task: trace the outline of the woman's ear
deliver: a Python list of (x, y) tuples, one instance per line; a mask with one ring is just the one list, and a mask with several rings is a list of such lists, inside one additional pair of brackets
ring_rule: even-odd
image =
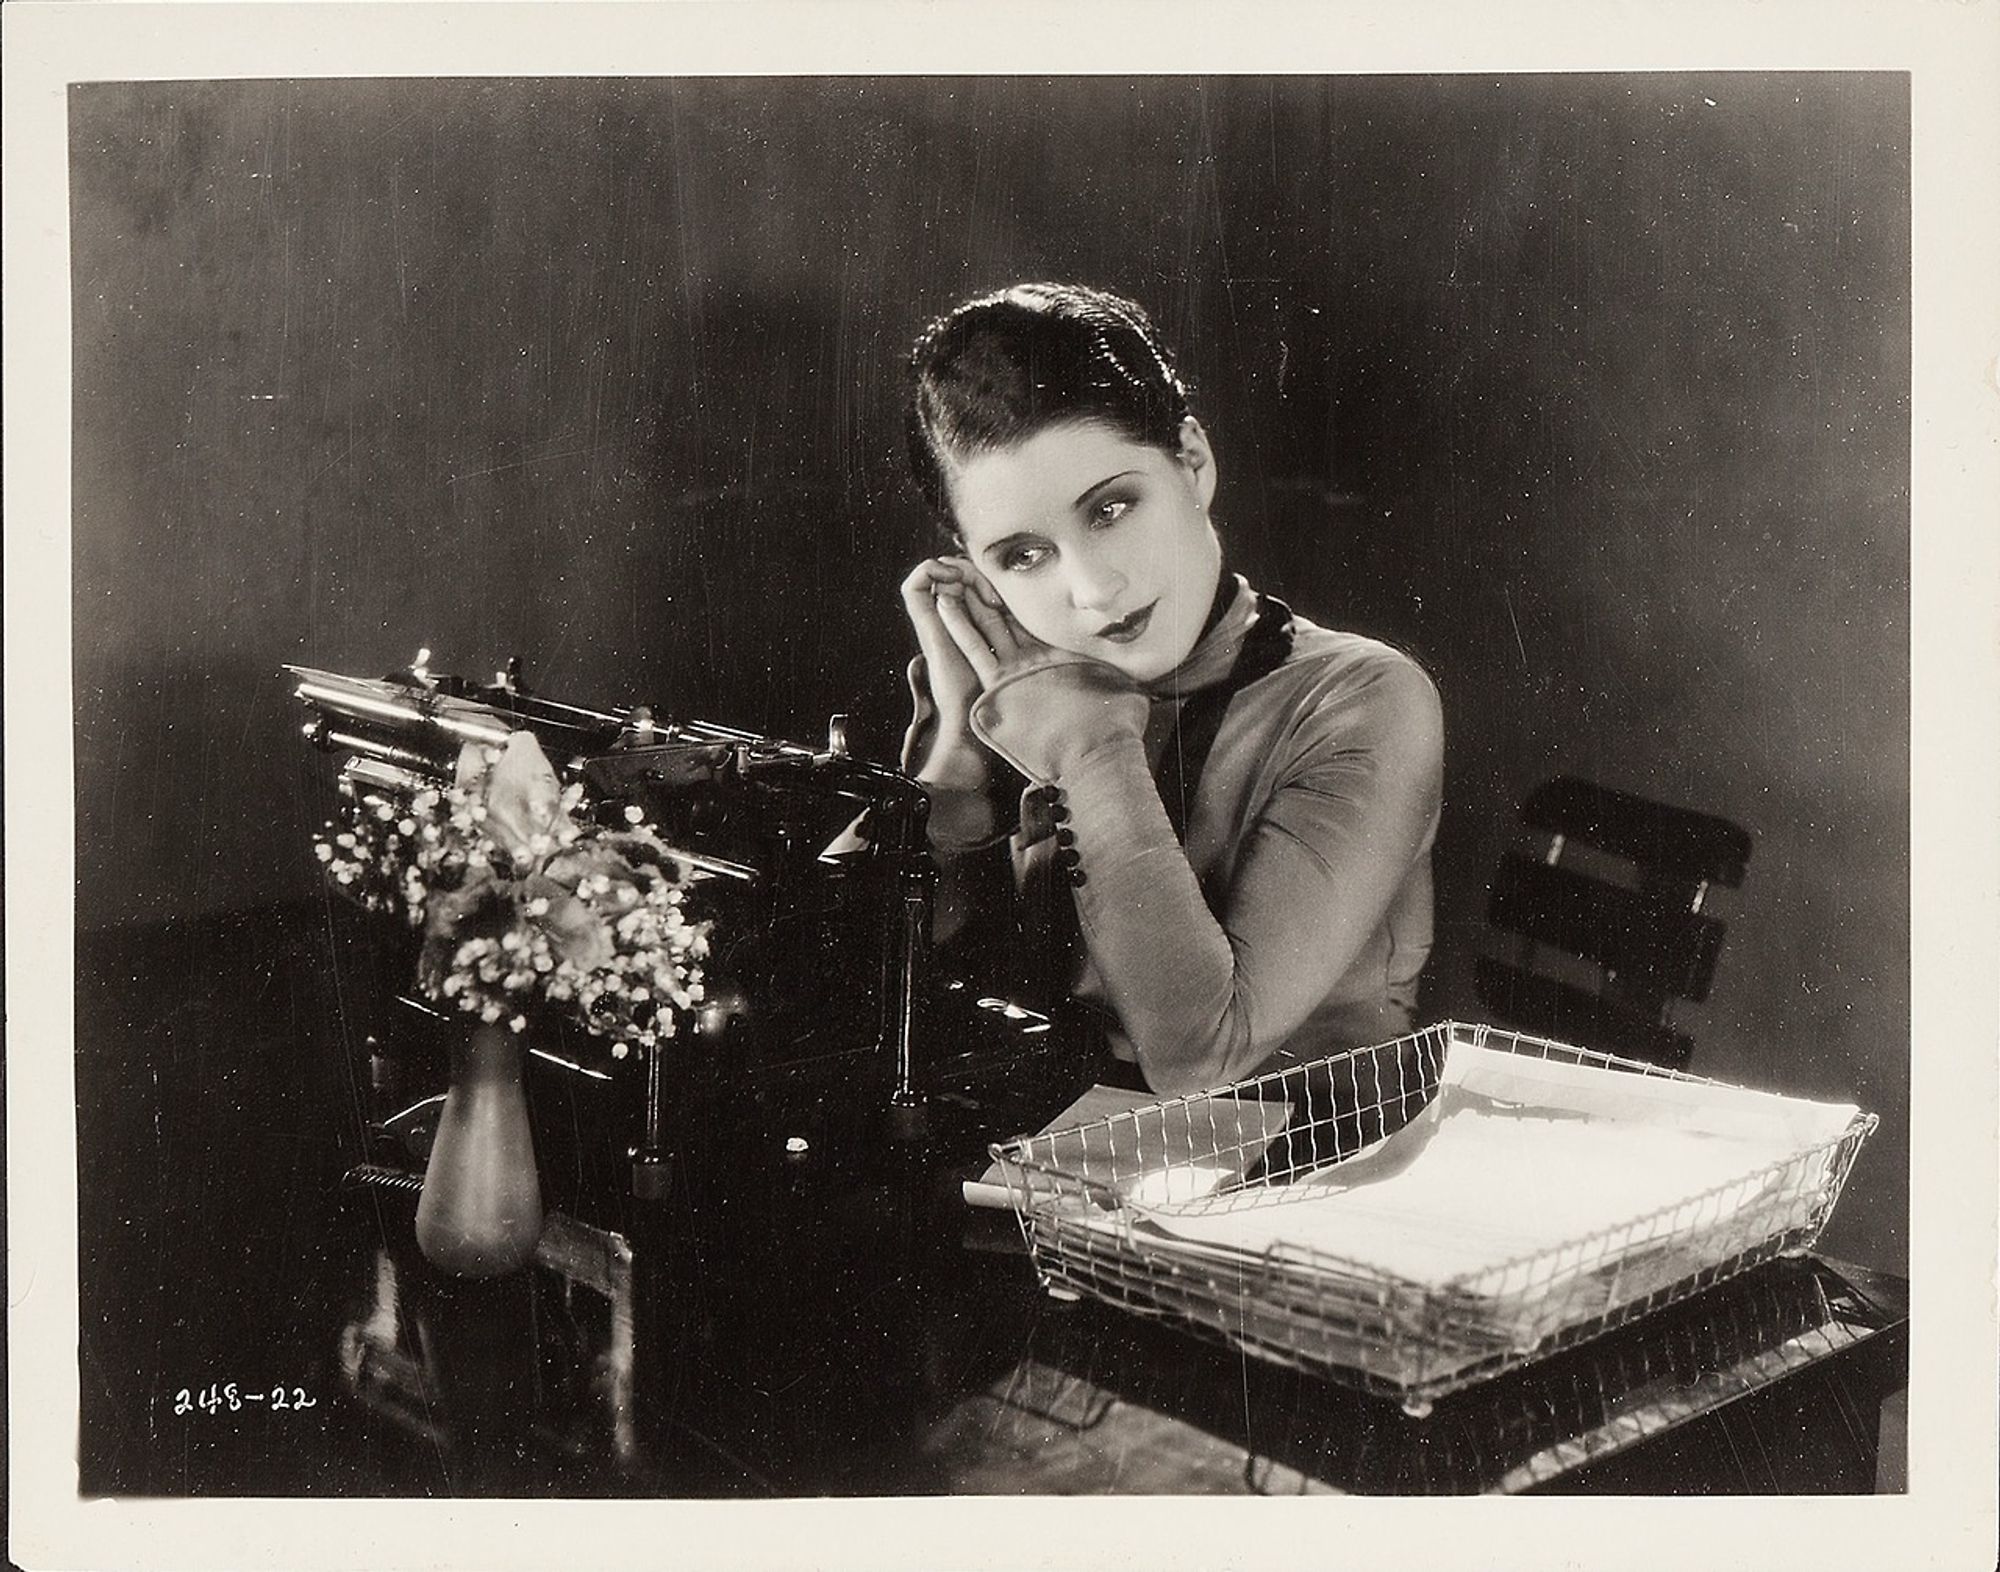
[(1179, 449), (1177, 457), (1189, 470), (1200, 506), (1206, 511), (1216, 491), (1217, 473), (1214, 454), (1204, 429), (1198, 420), (1189, 415), (1181, 424), (1178, 435)]

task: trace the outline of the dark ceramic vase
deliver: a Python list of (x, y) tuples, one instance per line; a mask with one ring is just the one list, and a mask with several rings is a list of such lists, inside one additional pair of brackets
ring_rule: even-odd
[(531, 1260), (541, 1234), (543, 1210), (523, 1081), (526, 1041), (502, 1025), (480, 1024), (453, 1047), (451, 1082), (429, 1157), (415, 1225), (418, 1244), (425, 1257), (442, 1270), (462, 1277), (492, 1277), (517, 1269)]

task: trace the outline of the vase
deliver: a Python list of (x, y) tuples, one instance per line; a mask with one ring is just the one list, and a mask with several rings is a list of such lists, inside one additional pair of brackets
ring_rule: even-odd
[(543, 1211), (523, 1080), (526, 1047), (522, 1037), (500, 1025), (480, 1024), (453, 1045), (450, 1085), (429, 1157), (415, 1223), (417, 1242), (424, 1256), (442, 1270), (463, 1277), (492, 1277), (517, 1269), (532, 1258), (541, 1234)]

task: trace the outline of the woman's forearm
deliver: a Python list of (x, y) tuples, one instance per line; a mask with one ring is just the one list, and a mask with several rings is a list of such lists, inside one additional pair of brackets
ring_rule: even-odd
[(1165, 813), (1138, 737), (1114, 737), (1075, 759), (1055, 781), (1067, 807), (1081, 881), (1074, 892), (1084, 937), (1115, 1012), (1153, 1088), (1175, 1094), (1223, 1083), (1253, 1070), (1290, 1037), (1368, 946), (1435, 828), (1440, 787), (1442, 737), (1435, 692), (1420, 671), (1408, 664), (1375, 675), (1361, 721), (1303, 750), (1244, 836), (1227, 886), (1212, 910)]
[(916, 774), (916, 780), (924, 787), (930, 804), (928, 832), (933, 849), (942, 855), (983, 845), (994, 839), (1001, 829), (993, 802), (988, 772), (975, 764), (969, 769), (947, 758), (942, 764), (930, 763)]

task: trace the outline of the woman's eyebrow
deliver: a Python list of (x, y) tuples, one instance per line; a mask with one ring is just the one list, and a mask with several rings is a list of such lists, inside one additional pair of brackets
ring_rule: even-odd
[(1016, 531), (986, 544), (979, 548), (979, 555), (988, 556), (1003, 552), (1014, 543), (1034, 538), (1034, 531)]
[(1094, 483), (1078, 496), (1072, 504), (1073, 508), (1079, 508), (1085, 505), (1094, 495), (1115, 482), (1139, 472), (1133, 468), (1109, 476)]

